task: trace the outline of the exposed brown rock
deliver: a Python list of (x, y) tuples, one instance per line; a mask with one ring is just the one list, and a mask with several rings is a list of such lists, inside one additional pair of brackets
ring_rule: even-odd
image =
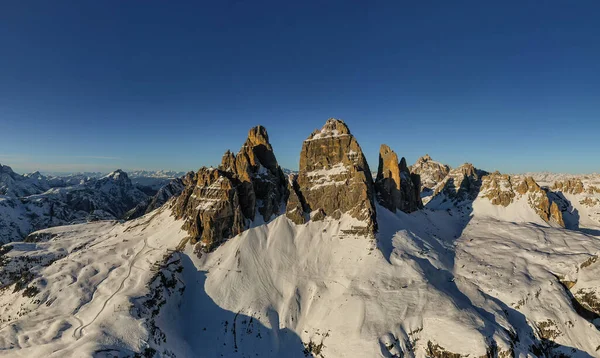
[(205, 251), (210, 251), (225, 239), (238, 234), (244, 230), (244, 218), (239, 201), (238, 194), (234, 182), (221, 170), (203, 167), (195, 175), (195, 184), (186, 186), (183, 192), (178, 198), (174, 206), (174, 213), (177, 219), (185, 219), (183, 227), (194, 241), (199, 241), (197, 246)]
[(497, 172), (483, 177), (481, 191), (481, 195), (491, 201), (495, 205), (500, 205), (506, 207), (513, 202), (513, 198), (517, 195), (516, 194), (512, 187), (511, 177), (508, 175), (504, 175)]
[(548, 193), (542, 188), (537, 183), (532, 177), (514, 177), (496, 172), (483, 177), (480, 196), (489, 199), (495, 205), (509, 206), (517, 197), (526, 196), (528, 203), (543, 220), (547, 222), (553, 222), (565, 228), (565, 225), (561, 211), (557, 203), (550, 200)]
[(564, 193), (573, 194), (580, 194), (584, 192), (584, 185), (580, 178), (574, 178), (572, 179), (568, 179), (563, 181), (559, 181), (554, 184), (552, 188), (555, 191), (560, 191)]
[(478, 196), (482, 182), (481, 178), (489, 173), (478, 169), (476, 169), (471, 163), (466, 163), (459, 167), (451, 170), (448, 174), (434, 189), (434, 196), (443, 193), (448, 198), (454, 201), (473, 200)]
[(195, 174), (189, 173), (182, 179), (185, 186), (183, 191), (174, 204), (175, 217), (185, 219), (184, 229), (188, 231), (193, 242), (198, 241), (197, 250), (209, 251), (219, 245), (222, 241), (243, 231), (247, 226), (247, 222), (254, 220), (257, 211), (266, 221), (279, 212), (287, 199), (288, 193), (285, 177), (276, 160), (265, 127), (259, 126), (251, 129), (247, 139), (236, 156), (228, 150), (224, 155), (219, 169), (202, 168)]
[(376, 231), (377, 226), (374, 199), (374, 188), (370, 170), (362, 151), (358, 143), (344, 122), (337, 119), (329, 119), (321, 130), (316, 130), (304, 141), (300, 157), (300, 165), (297, 180), (298, 190), (296, 194), (303, 198), (306, 204), (305, 211), (309, 212), (320, 210), (328, 217), (338, 210), (364, 222), (364, 226), (355, 228), (357, 233), (370, 234)]
[(600, 205), (600, 199), (597, 198), (587, 197), (579, 201), (580, 204), (588, 207), (592, 207), (595, 206)]
[(566, 227), (563, 219), (562, 213), (556, 202), (552, 202), (550, 208), (550, 218), (562, 227)]
[(405, 212), (412, 212), (422, 207), (422, 203), (420, 197), (420, 176), (411, 173), (406, 164), (405, 157), (398, 162), (398, 156), (389, 146), (382, 144), (380, 148), (378, 172), (375, 183), (375, 187), (379, 203), (383, 206), (392, 211), (401, 210)]
[(375, 188), (377, 192), (377, 197), (380, 204), (390, 210), (393, 211), (402, 207), (402, 201), (400, 187), (401, 183), (400, 168), (397, 155), (389, 146), (382, 144), (380, 148), (379, 157), (379, 163), (377, 175), (375, 183)]
[(228, 150), (223, 157), (220, 169), (234, 174), (239, 183), (238, 188), (240, 200), (244, 214), (249, 219), (254, 220), (257, 208), (265, 220), (269, 220), (271, 216), (279, 212), (287, 193), (285, 177), (277, 162), (265, 128), (258, 125), (250, 130), (246, 141), (238, 153), (234, 155)]

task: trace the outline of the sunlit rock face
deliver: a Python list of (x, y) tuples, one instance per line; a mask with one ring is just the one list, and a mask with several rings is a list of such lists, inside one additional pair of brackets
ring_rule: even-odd
[(201, 168), (197, 173), (186, 176), (183, 180), (186, 186), (182, 193), (175, 202), (174, 211), (176, 217), (185, 219), (184, 229), (188, 231), (192, 242), (196, 243), (198, 251), (211, 251), (227, 238), (237, 235), (248, 227), (250, 222), (255, 220), (257, 215), (262, 216), (262, 220), (267, 221), (282, 211), (288, 196), (287, 184), (283, 173), (277, 162), (265, 128), (260, 125), (250, 130), (246, 141), (238, 153), (226, 152), (218, 169), (210, 168)]
[[(370, 170), (361, 148), (357, 141), (343, 121), (336, 119), (329, 119), (321, 130), (315, 130), (303, 143), (300, 158), (299, 173), (293, 185), (297, 187), (296, 193), (291, 199), (300, 198), (305, 204), (303, 208), (305, 214), (316, 212), (314, 219), (320, 219), (328, 216), (339, 217), (345, 212), (362, 223), (354, 226), (355, 232), (369, 235), (376, 231), (377, 227), (375, 206), (374, 201), (375, 193), (373, 181)], [(296, 212), (290, 211), (288, 202), (288, 217), (295, 221), (300, 221)]]

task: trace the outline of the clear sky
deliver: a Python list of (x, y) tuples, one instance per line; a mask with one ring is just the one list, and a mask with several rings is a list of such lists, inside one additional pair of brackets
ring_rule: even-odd
[(251, 0), (177, 1), (5, 1), (0, 7), (0, 162), (20, 171), (105, 171), (120, 168), (194, 170), (203, 165), (217, 165), (226, 149), (238, 150), (251, 126), (262, 124), (268, 129), (280, 165), (296, 169), (303, 140), (330, 117), (346, 120), (376, 171), (379, 144), (386, 143), (411, 163), (426, 153), (453, 166), (468, 161), (483, 169), (510, 172), (538, 171), (599, 172), (600, 168), (600, 1), (268, 1)]

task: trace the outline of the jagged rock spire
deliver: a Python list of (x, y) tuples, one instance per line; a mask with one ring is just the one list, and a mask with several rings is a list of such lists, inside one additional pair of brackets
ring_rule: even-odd
[(219, 169), (201, 168), (192, 178), (184, 177), (185, 189), (175, 203), (175, 216), (186, 219), (184, 226), (190, 234), (191, 239), (198, 242), (198, 250), (210, 251), (228, 237), (237, 235), (246, 228), (248, 222), (254, 220), (257, 212), (267, 221), (280, 211), (287, 199), (288, 193), (285, 177), (277, 162), (265, 128), (261, 125), (251, 129), (245, 142), (238, 153), (234, 154), (229, 150), (224, 153)]

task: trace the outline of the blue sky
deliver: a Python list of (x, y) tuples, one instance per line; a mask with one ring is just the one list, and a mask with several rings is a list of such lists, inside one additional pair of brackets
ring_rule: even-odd
[(598, 1), (437, 1), (412, 3), (397, 1), (208, 1), (186, 2), (154, 1), (16, 1), (3, 3), (0, 16), (0, 162), (20, 171), (70, 171), (127, 168), (194, 170), (203, 165), (217, 165), (225, 149), (238, 150), (251, 126), (266, 125), (281, 166), (297, 169), (302, 141), (330, 117), (343, 118), (349, 125), (376, 171), (378, 146), (385, 142), (410, 163), (426, 153), (453, 166), (469, 161), (484, 169), (506, 172), (543, 171), (600, 172), (600, 30)]

